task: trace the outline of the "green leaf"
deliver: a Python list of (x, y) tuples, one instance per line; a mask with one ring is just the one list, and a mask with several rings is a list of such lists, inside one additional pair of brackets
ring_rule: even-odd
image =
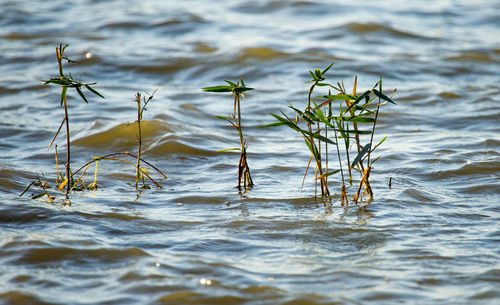
[(368, 144), (364, 146), (360, 152), (356, 157), (351, 166), (352, 167), (356, 166), (356, 165), (366, 153), (370, 150), (371, 146), (371, 143), (368, 143)]
[(324, 79), (323, 75), (322, 74), (320, 69), (315, 69), (315, 72), (314, 72), (318, 79)]
[(238, 151), (242, 149), (239, 148), (228, 148), (230, 149), (226, 149), (216, 150), (216, 152), (222, 152), (231, 151), (238, 150)]
[(309, 111), (305, 111), (304, 114), (303, 118), (307, 121), (312, 124), (314, 121), (318, 121), (319, 120), (315, 114), (313, 112)]
[(282, 126), (286, 124), (282, 122), (275, 122), (273, 123), (268, 124), (266, 125), (260, 126), (257, 128), (262, 128), (271, 127)]
[(211, 87), (206, 87), (202, 88), (203, 91), (210, 92), (232, 92), (232, 87), (228, 86), (215, 86)]
[(31, 199), (37, 199), (45, 196), (47, 194), (45, 193), (40, 193), (40, 194), (32, 196)]
[(374, 94), (380, 98), (393, 104), (397, 104), (393, 101), (388, 97), (382, 93), (377, 90), (378, 89), (373, 89)]
[(254, 88), (246, 87), (236, 87), (235, 89), (234, 87), (232, 91), (234, 92), (238, 92), (239, 93), (251, 90), (254, 90)]
[(104, 99), (105, 97), (102, 95), (97, 91), (90, 86), (91, 85), (86, 84), (85, 87), (90, 91), (96, 95)]
[(335, 145), (336, 143), (328, 138), (317, 133), (310, 132), (306, 130), (300, 129), (300, 132), (304, 134), (308, 135), (314, 138), (327, 143)]
[(324, 69), (321, 73), (323, 75), (333, 66), (334, 62), (332, 60), (332, 62), (328, 67)]
[(370, 166), (371, 166), (382, 156), (379, 156), (377, 157), (373, 160), (370, 162)]
[(224, 121), (228, 120), (227, 117), (216, 115), (216, 118), (223, 120), (226, 120)]
[(322, 177), (328, 177), (341, 171), (339, 168), (338, 170), (336, 170), (323, 174)]
[(238, 85), (230, 81), (226, 80), (223, 80), (230, 85), (232, 87), (237, 87)]
[(343, 112), (346, 113), (350, 110), (350, 109), (356, 105), (364, 98), (368, 98), (370, 93), (371, 93), (371, 90), (366, 90), (362, 95), (358, 96), (358, 98)]
[(290, 121), (275, 114), (271, 113), (271, 115), (277, 119), (279, 121), (285, 125), (295, 130), (300, 130), (294, 123)]
[(343, 120), (346, 121), (358, 123), (372, 123), (376, 120), (373, 118), (365, 117), (355, 116), (353, 117), (344, 117)]
[(348, 129), (350, 130), (344, 130), (344, 132), (351, 134), (370, 134), (373, 132), (371, 131), (366, 131), (358, 130), (354, 130)]
[(314, 81), (319, 81), (318, 77), (311, 71), (309, 71), (310, 74)]
[(64, 85), (61, 93), (61, 97), (60, 104), (62, 106), (64, 102), (64, 100), (66, 97), (67, 91), (67, 87), (65, 86)]
[(307, 122), (310, 124), (313, 124), (313, 121), (301, 111), (300, 110), (296, 108), (291, 105), (287, 106), (292, 109), (302, 118)]
[(81, 90), (79, 86), (75, 86), (75, 88), (78, 93), (84, 101), (88, 104), (88, 101)]
[(384, 137), (372, 150), (373, 151), (385, 141), (388, 137), (388, 136)]
[(315, 155), (316, 152), (315, 151), (313, 148), (313, 147), (309, 141), (309, 139), (308, 138), (304, 138), (306, 144), (312, 154)]
[(332, 95), (320, 96), (316, 96), (319, 98), (323, 98), (331, 100), (355, 100), (359, 97), (358, 96), (338, 94), (339, 95)]

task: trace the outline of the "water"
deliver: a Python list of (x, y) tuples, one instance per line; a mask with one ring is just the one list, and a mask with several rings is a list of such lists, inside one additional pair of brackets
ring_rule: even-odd
[[(497, 304), (500, 299), (500, 179), (500, 84), (500, 6), (498, 1), (361, 1), (354, 4), (348, 1), (149, 1), (0, 1), (0, 106), (2, 114), (0, 152), (0, 304), (368, 304)], [(340, 206), (338, 181), (332, 180), (330, 188), (335, 193), (330, 206), (315, 200), (311, 178), (300, 188), (308, 154), (302, 140), (286, 128), (262, 129), (256, 127), (273, 121), (269, 113), (285, 109), (288, 102), (301, 106), (307, 94), (308, 70), (325, 67), (334, 59), (335, 65), (329, 76), (330, 81), (343, 81), (349, 89), (358, 74), (360, 89), (368, 89), (382, 73), (386, 92), (398, 87), (394, 105), (385, 106), (379, 122), (378, 139), (389, 134), (372, 174), (374, 201), (365, 208)], [(88, 106), (71, 95), (70, 112), (73, 163), (79, 166), (94, 156), (120, 151), (135, 151), (134, 93), (158, 90), (144, 115), (144, 156), (168, 175), (161, 189), (134, 191), (134, 169), (114, 162), (99, 162), (98, 190), (72, 194), (70, 206), (65, 206), (60, 195), (54, 205), (41, 200), (18, 195), (41, 172), (52, 182), (55, 176), (54, 155), (47, 148), (64, 115), (58, 104), (59, 88), (42, 85), (41, 80), (58, 75), (54, 48), (61, 42), (70, 44), (66, 54), (82, 64), (67, 66), (74, 76), (99, 83), (95, 87), (107, 97), (103, 101), (91, 95)], [(202, 92), (201, 87), (220, 84), (223, 79), (237, 80), (241, 75), (254, 90), (243, 102), (243, 119), (249, 146), (249, 163), (256, 187), (241, 195), (235, 188), (238, 153), (218, 153), (214, 150), (238, 146), (236, 133), (215, 117), (233, 111), (230, 97)], [(62, 158), (65, 148), (63, 137), (56, 141)]]

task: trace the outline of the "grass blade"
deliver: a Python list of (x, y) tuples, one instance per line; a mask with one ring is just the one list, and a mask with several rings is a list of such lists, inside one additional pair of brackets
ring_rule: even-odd
[(371, 143), (366, 144), (356, 157), (352, 164), (351, 163), (351, 167), (355, 167), (356, 165), (362, 158), (370, 149), (371, 147)]
[(210, 92), (232, 92), (232, 87), (228, 86), (215, 86), (211, 87), (206, 87), (202, 88), (203, 91)]
[(90, 86), (91, 85), (86, 84), (85, 87), (90, 91), (96, 95), (104, 99), (105, 97), (102, 95), (97, 91)]
[(378, 89), (373, 89), (374, 94), (380, 98), (393, 104), (397, 104), (393, 101), (388, 97), (382, 93), (377, 90)]
[(88, 104), (88, 101), (84, 95), (80, 88), (80, 86), (75, 86), (75, 88), (78, 93), (84, 101)]

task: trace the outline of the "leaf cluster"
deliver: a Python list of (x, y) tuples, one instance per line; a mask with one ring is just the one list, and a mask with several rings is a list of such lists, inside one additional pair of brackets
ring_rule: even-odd
[(224, 80), (228, 85), (215, 86), (207, 87), (202, 88), (203, 91), (210, 92), (221, 93), (226, 92), (230, 92), (234, 95), (239, 94), (241, 94), (246, 91), (253, 90), (255, 89), (253, 88), (246, 87), (246, 86), (242, 78), (240, 78), (240, 82), (235, 83), (227, 80)]

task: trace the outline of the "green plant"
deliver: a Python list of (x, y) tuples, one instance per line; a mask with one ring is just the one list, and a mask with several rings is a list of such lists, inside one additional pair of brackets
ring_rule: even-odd
[(59, 77), (55, 77), (44, 81), (44, 85), (51, 84), (55, 84), (62, 87), (60, 98), (60, 105), (64, 107), (64, 117), (59, 128), (56, 133), (49, 147), (49, 150), (52, 144), (56, 139), (64, 123), (66, 127), (66, 136), (67, 154), (65, 168), (66, 166), (66, 174), (64, 179), (59, 185), (59, 189), (63, 189), (66, 185), (66, 195), (67, 197), (74, 183), (72, 179), (71, 164), (70, 141), (70, 130), (68, 109), (67, 102), (67, 92), (68, 88), (74, 88), (84, 102), (89, 103), (81, 88), (84, 87), (92, 93), (102, 98), (105, 98), (101, 94), (91, 87), (97, 83), (83, 83), (73, 78), (72, 74), (66, 75), (64, 73), (62, 61), (65, 60), (69, 63), (78, 63), (71, 60), (63, 54), (69, 45), (65, 45), (64, 48), (61, 43), (56, 49), (56, 54), (59, 71)]
[[(67, 60), (70, 64), (75, 62), (65, 56), (64, 52), (68, 45), (63, 47), (61, 43), (56, 49), (57, 60), (59, 68), (59, 77), (52, 78), (43, 82), (46, 84), (53, 84), (60, 85), (62, 89), (60, 100), (61, 106), (64, 106), (65, 115), (56, 133), (49, 146), (49, 149), (55, 141), (63, 125), (66, 125), (67, 160), (65, 165), (66, 169), (66, 174), (64, 175), (59, 172), (59, 160), (58, 156), (57, 145), (55, 145), (55, 156), (57, 176), (56, 183), (57, 189), (62, 191), (65, 187), (66, 204), (70, 204), (68, 194), (73, 190), (98, 189), (97, 178), (97, 173), (99, 161), (104, 160), (111, 160), (126, 163), (136, 168), (135, 187), (138, 188), (139, 180), (142, 179), (142, 188), (149, 188), (145, 183), (146, 177), (158, 187), (161, 187), (159, 183), (152, 178), (147, 169), (142, 166), (141, 162), (149, 166), (165, 178), (167, 176), (153, 165), (142, 158), (142, 137), (141, 124), (143, 113), (146, 109), (147, 104), (152, 100), (156, 89), (146, 100), (145, 96), (141, 101), (141, 94), (137, 93), (134, 100), (137, 105), (137, 128), (138, 132), (136, 136), (138, 145), (138, 149), (137, 156), (127, 152), (110, 153), (103, 156), (94, 157), (73, 173), (71, 169), (70, 138), (69, 119), (67, 103), (67, 88), (74, 88), (86, 104), (88, 101), (82, 91), (82, 86), (102, 98), (103, 96), (90, 86), (96, 83), (85, 83), (75, 80), (71, 74), (65, 75), (63, 70), (62, 61)], [(20, 196), (26, 193), (32, 186), (36, 186), (42, 189), (41, 193), (33, 195), (31, 199), (37, 199), (46, 196), (52, 204), (55, 197), (46, 190), (50, 187), (42, 173), (43, 181), (38, 174), (37, 179), (29, 184)], [(94, 162), (95, 164), (94, 177), (93, 182), (87, 185), (85, 183), (85, 179), (87, 171)], [(135, 158), (135, 164), (125, 159), (126, 157)], [(81, 171), (80, 175), (75, 181), (74, 176)]]
[[(74, 175), (82, 171), (75, 183), (75, 188), (84, 189), (93, 189), (97, 188), (97, 172), (98, 162), (102, 160), (109, 160), (116, 161), (128, 164), (136, 168), (135, 187), (138, 188), (139, 180), (142, 180), (142, 188), (149, 188), (145, 183), (145, 179), (148, 178), (156, 187), (160, 188), (162, 186), (154, 179), (153, 179), (146, 169), (142, 166), (141, 162), (146, 164), (152, 168), (165, 179), (166, 175), (156, 167), (142, 158), (142, 135), (141, 122), (143, 117), (143, 113), (146, 109), (147, 104), (152, 100), (157, 90), (155, 90), (147, 99), (143, 96), (141, 100), (141, 94), (137, 92), (134, 101), (137, 105), (137, 119), (135, 123), (137, 124), (137, 131), (136, 138), (138, 146), (138, 151), (136, 156), (128, 152), (122, 152), (110, 153), (102, 156), (94, 157), (74, 172)], [(93, 182), (86, 186), (85, 185), (85, 175), (88, 169), (95, 162), (94, 178)], [(125, 157), (130, 157), (135, 159), (135, 164), (125, 159)]]
[[(323, 70), (308, 71), (312, 78), (305, 109), (301, 110), (291, 105), (288, 107), (294, 111), (295, 118), (291, 118), (281, 111), (281, 115), (270, 113), (278, 121), (265, 127), (286, 125), (301, 134), (311, 154), (305, 171), (304, 180), (306, 176), (312, 159), (316, 162), (315, 175), (315, 185), (319, 181), (322, 197), (331, 197), (328, 185), (328, 177), (340, 172), (342, 184), (341, 193), (341, 205), (348, 204), (347, 189), (344, 167), (348, 168), (349, 185), (353, 185), (352, 168), (360, 173), (360, 182), (353, 200), (356, 204), (366, 193), (369, 200), (373, 199), (373, 194), (369, 181), (370, 172), (373, 164), (379, 158), (371, 159), (372, 152), (387, 139), (382, 139), (377, 145), (373, 146), (373, 138), (380, 107), (387, 102), (394, 103), (391, 98), (382, 93), (382, 78), (369, 90), (360, 95), (356, 95), (357, 77), (354, 84), (353, 94), (347, 94), (343, 83), (331, 84), (326, 82), (326, 72), (332, 67), (333, 63)], [(328, 145), (335, 145), (339, 169), (333, 170), (329, 168), (328, 157)], [(312, 96), (316, 87), (327, 87), (339, 93), (332, 95), (330, 90), (327, 95), (315, 97), (323, 100), (319, 105)], [(355, 142), (356, 156), (352, 162), (350, 156), (352, 139)], [(371, 130), (360, 130), (357, 124), (372, 124)], [(338, 114), (333, 115), (333, 101), (338, 101)], [(369, 137), (368, 143), (361, 145), (363, 134)], [(375, 108), (371, 107), (375, 98), (379, 98)], [(342, 154), (339, 143), (341, 140), (344, 144)], [(329, 131), (333, 133), (333, 137), (329, 136)], [(364, 186), (364, 193), (360, 192)], [(363, 164), (366, 159), (366, 166)], [(301, 127), (305, 123), (306, 127)]]
[(223, 92), (230, 92), (234, 98), (234, 110), (233, 114), (227, 117), (221, 116), (217, 116), (217, 118), (227, 121), (236, 129), (239, 135), (240, 143), (240, 148), (234, 148), (219, 150), (220, 151), (240, 150), (241, 152), (238, 167), (238, 183), (237, 187), (241, 188), (242, 181), (245, 189), (253, 186), (253, 182), (251, 178), (250, 169), (247, 162), (247, 144), (243, 134), (241, 120), (241, 114), (240, 99), (244, 97), (244, 92), (251, 90), (253, 90), (253, 88), (246, 87), (242, 77), (240, 81), (235, 83), (225, 80), (228, 85), (207, 87), (201, 89), (207, 92), (214, 92), (218, 93)]
[(134, 101), (137, 103), (137, 127), (138, 133), (136, 137), (138, 145), (137, 161), (136, 170), (136, 174), (135, 187), (138, 187), (139, 178), (142, 177), (143, 183), (144, 186), (144, 175), (140, 174), (144, 171), (141, 171), (141, 165), (142, 143), (142, 139), (141, 122), (143, 113), (146, 109), (147, 104), (151, 101), (153, 97), (156, 92), (156, 90), (147, 98), (149, 99), (143, 98), (143, 104), (141, 107), (141, 94), (138, 92)]

